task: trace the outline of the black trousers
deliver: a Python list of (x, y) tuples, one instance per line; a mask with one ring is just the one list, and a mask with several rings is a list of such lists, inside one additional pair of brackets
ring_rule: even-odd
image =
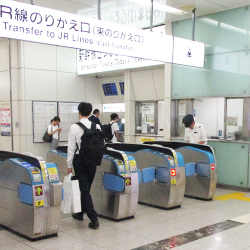
[(76, 176), (79, 181), (79, 185), (81, 193), (81, 204), (82, 210), (81, 214), (82, 214), (86, 213), (90, 220), (92, 221), (96, 221), (97, 219), (97, 214), (94, 208), (91, 195), (90, 196), (90, 191), (92, 183), (94, 179), (96, 171), (96, 166), (92, 166), (84, 164), (80, 159), (79, 155), (75, 155), (73, 160), (73, 164)]

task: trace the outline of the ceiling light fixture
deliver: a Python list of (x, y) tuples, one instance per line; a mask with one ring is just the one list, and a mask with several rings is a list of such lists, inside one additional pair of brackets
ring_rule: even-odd
[[(179, 15), (185, 14), (186, 12), (184, 11), (173, 7), (158, 3), (159, 2), (153, 2), (153, 8), (159, 10), (169, 13)], [(151, 7), (151, 1), (149, 0), (127, 0), (127, 1), (143, 5), (149, 7)]]

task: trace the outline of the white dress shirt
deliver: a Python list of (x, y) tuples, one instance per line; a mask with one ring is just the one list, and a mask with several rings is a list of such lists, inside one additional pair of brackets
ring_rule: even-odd
[[(47, 129), (48, 131), (48, 133), (54, 132), (57, 128), (58, 129), (59, 126), (58, 125), (54, 126), (53, 124), (50, 124)], [(57, 139), (58, 139), (59, 135), (58, 131), (56, 131), (53, 135), (52, 133), (52, 138)]]
[(206, 132), (204, 126), (196, 122), (193, 129), (187, 128), (185, 128), (185, 141), (190, 141), (188, 142), (198, 144), (199, 142), (204, 141), (204, 143), (202, 144), (206, 145), (207, 143), (207, 137)]
[(113, 121), (111, 121), (110, 124), (112, 124), (111, 127), (113, 138), (112, 137), (112, 142), (118, 142), (117, 138), (115, 134), (115, 131), (119, 131), (119, 127), (117, 123)]
[[(79, 150), (76, 151), (77, 147), (76, 146), (76, 142), (78, 146), (78, 149), (80, 149), (81, 142), (81, 138), (84, 133), (84, 131), (79, 125), (75, 124), (74, 124), (72, 125), (71, 125), (68, 138), (68, 143), (67, 158), (67, 162), (68, 168), (72, 168), (72, 162), (74, 157), (75, 151), (77, 155), (78, 153), (79, 155)], [(90, 129), (91, 127), (92, 122), (89, 121), (88, 118), (83, 118), (79, 121), (83, 124), (88, 128)], [(96, 128), (101, 130), (100, 126), (97, 123)]]

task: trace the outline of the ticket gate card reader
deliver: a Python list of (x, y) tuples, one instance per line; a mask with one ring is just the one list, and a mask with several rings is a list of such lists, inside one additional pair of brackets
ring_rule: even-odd
[(123, 151), (129, 155), (134, 157), (137, 165), (140, 186), (139, 189), (139, 203), (146, 204), (165, 209), (179, 208), (184, 197), (185, 183), (185, 171), (183, 157), (178, 153), (173, 150), (157, 146), (138, 144), (132, 144), (120, 143), (118, 144), (107, 144), (108, 147)]
[(92, 197), (94, 204), (95, 209), (99, 216), (110, 219), (115, 221), (119, 221), (133, 218), (136, 212), (138, 201), (138, 194), (139, 190), (138, 175), (135, 158), (127, 155), (123, 152), (111, 149), (107, 149), (103, 158), (101, 166), (98, 166), (94, 181), (92, 185)]
[(64, 178), (64, 177), (68, 175), (68, 168), (66, 160), (67, 160), (67, 146), (59, 146), (61, 147), (57, 147), (56, 150), (52, 150), (48, 151), (47, 155), (46, 162), (52, 162), (56, 163), (57, 167), (58, 167), (60, 180), (63, 182)]
[(160, 145), (166, 147), (170, 147), (174, 149), (183, 155), (185, 163), (186, 175), (186, 179), (185, 196), (190, 197), (197, 198), (205, 200), (212, 200), (215, 192), (217, 179), (217, 172), (216, 161), (213, 149), (207, 145), (194, 144), (177, 142), (159, 141), (155, 142), (146, 142), (145, 144), (154, 144)]
[(34, 157), (18, 154), (12, 152), (0, 151), (0, 157), (3, 161), (0, 165), (0, 199), (6, 201), (0, 203), (0, 224), (19, 234), (20, 234), (32, 240), (39, 239), (44, 237), (57, 235), (59, 230), (60, 218), (60, 210), (62, 198), (62, 185), (59, 181), (58, 171), (55, 164), (39, 161)]

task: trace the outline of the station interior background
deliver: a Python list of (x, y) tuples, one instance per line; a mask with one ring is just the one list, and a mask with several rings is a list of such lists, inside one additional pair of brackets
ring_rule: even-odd
[[(166, 118), (171, 116), (171, 127), (178, 126), (172, 121), (171, 102), (190, 99), (194, 100), (193, 106), (196, 111), (196, 119), (206, 127), (208, 136), (217, 136), (219, 131), (223, 134), (231, 132), (229, 128), (225, 128), (225, 97), (244, 97), (250, 95), (250, 89), (248, 85), (249, 75), (249, 57), (248, 53), (249, 41), (249, 28), (246, 22), (250, 10), (246, 7), (250, 2), (246, 0), (236, 1), (231, 0), (213, 1), (202, 0), (198, 1), (170, 1), (160, 0), (155, 2), (165, 3), (174, 7), (185, 10), (187, 14), (177, 15), (155, 10), (153, 26), (165, 25), (166, 34), (171, 34), (175, 36), (190, 39), (192, 34), (191, 10), (192, 6), (196, 6), (196, 23), (195, 40), (206, 43), (205, 68), (198, 68), (169, 64), (126, 70), (119, 70), (86, 75), (76, 75), (77, 59), (76, 49), (62, 47), (1, 38), (0, 43), (1, 60), (0, 65), (0, 101), (11, 101), (12, 133), (10, 137), (0, 135), (0, 146), (2, 150), (13, 150), (17, 152), (30, 152), (45, 158), (48, 150), (48, 143), (33, 143), (33, 132), (32, 101), (80, 102), (84, 101), (91, 102), (94, 108), (102, 109), (102, 105), (108, 103), (125, 103), (126, 113), (119, 113), (120, 118), (125, 118), (126, 127), (125, 132), (125, 142), (133, 142), (140, 143), (143, 136), (135, 134), (135, 108), (136, 102), (152, 101), (158, 103), (158, 131), (162, 130), (163, 134), (158, 132), (155, 136), (149, 135), (157, 140), (183, 137), (183, 129), (181, 133), (170, 131)], [(101, 1), (101, 15), (103, 20), (143, 29), (149, 29), (149, 8), (129, 1)], [(67, 0), (53, 0), (49, 1), (33, 0), (34, 5), (45, 7), (90, 17), (97, 18), (97, 4), (95, 0), (90, 1), (80, 0), (71, 1)], [(240, 131), (246, 118), (242, 100), (232, 100), (227, 101), (227, 115), (233, 116), (240, 111), (238, 126)], [(102, 83), (115, 81), (117, 85), (121, 79), (125, 82), (125, 96), (118, 91), (118, 96), (103, 96)], [(108, 123), (110, 113), (101, 113), (101, 123)], [(138, 18), (139, 13), (143, 13), (142, 18)], [(27, 0), (19, 2), (31, 3)], [(64, 145), (66, 141), (59, 144)]]

